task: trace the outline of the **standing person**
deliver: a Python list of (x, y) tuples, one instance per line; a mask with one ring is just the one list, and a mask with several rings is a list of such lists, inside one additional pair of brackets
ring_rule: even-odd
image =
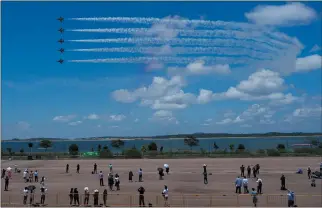
[(240, 168), (241, 173), (241, 177), (244, 177), (246, 175), (244, 174), (245, 168), (243, 164)]
[(44, 205), (46, 196), (45, 197), (47, 190), (45, 187), (43, 187), (40, 189), (41, 193), (41, 204)]
[(29, 182), (33, 182), (33, 178), (34, 176), (33, 171), (30, 171), (29, 178)]
[(26, 184), (27, 180), (27, 172), (26, 169), (23, 173), (23, 178)]
[(76, 173), (79, 173), (80, 167), (79, 163), (78, 165), (77, 163), (77, 168)]
[(311, 187), (316, 187), (315, 179), (312, 177), (311, 182)]
[(94, 191), (93, 197), (94, 201), (94, 207), (97, 207), (98, 206), (99, 198), (99, 191), (97, 189), (95, 190)]
[(253, 173), (253, 177), (256, 178), (257, 171), (255, 165), (252, 169)]
[(250, 178), (251, 176), (251, 168), (248, 164), (247, 171), (247, 178)]
[(139, 182), (142, 182), (143, 174), (142, 168), (140, 168), (138, 173), (139, 175)]
[(205, 163), (203, 166), (203, 172), (207, 172), (207, 165)]
[(242, 180), (244, 192), (244, 194), (249, 193), (248, 186), (248, 180), (244, 175), (244, 178)]
[(32, 205), (34, 201), (34, 192), (35, 190), (34, 189), (30, 189), (29, 191), (30, 195), (29, 198), (30, 200), (29, 201), (30, 205)]
[(93, 174), (97, 174), (97, 164), (95, 162), (94, 167)]
[(28, 191), (29, 193), (28, 187), (25, 187), (23, 191), (23, 197), (24, 195), (23, 200), (23, 204), (26, 205), (28, 198)]
[(208, 184), (208, 181), (207, 176), (208, 176), (207, 172), (203, 172), (204, 178), (204, 184)]
[(117, 173), (115, 176), (115, 185), (118, 191), (119, 189), (120, 191), (120, 181), (119, 176)]
[(310, 165), (307, 169), (308, 179), (311, 179), (311, 170)]
[(238, 176), (235, 181), (236, 191), (234, 192), (241, 194), (242, 179)]
[(256, 164), (256, 174), (259, 175), (260, 165), (258, 164)]
[(133, 172), (131, 170), (129, 173), (129, 181), (132, 182), (133, 182), (133, 178), (132, 180), (133, 176)]
[(258, 178), (257, 179), (256, 183), (257, 181), (257, 192), (258, 194), (262, 194), (262, 179)]
[(74, 188), (72, 188), (71, 187), (69, 196), (70, 200), (70, 207), (72, 205), (74, 197)]
[(104, 176), (101, 170), (99, 174), (100, 186), (104, 186)]
[(17, 173), (18, 171), (17, 164), (15, 164), (14, 167), (14, 172)]
[(109, 164), (109, 168), (111, 173), (113, 172), (113, 169), (112, 164)]
[(168, 198), (169, 194), (168, 196), (169, 190), (168, 192), (168, 188), (165, 184), (164, 189), (162, 192), (162, 195), (164, 199), (164, 206), (167, 207), (169, 206), (168, 202)]
[(166, 164), (164, 166), (166, 170), (167, 176), (169, 173), (169, 166), (170, 165)]
[(142, 186), (138, 189), (139, 195), (139, 204), (140, 208), (142, 204), (145, 208), (144, 194), (145, 190)]
[(108, 184), (111, 192), (112, 190), (113, 192), (113, 188), (114, 182), (113, 176), (110, 172), (108, 178)]
[(295, 195), (293, 191), (288, 190), (288, 195), (287, 193), (288, 201), (288, 207), (293, 207), (294, 205)]
[(70, 172), (69, 171), (69, 164), (66, 164), (66, 173)]
[(282, 173), (281, 179), (280, 177), (281, 183), (281, 190), (286, 190), (285, 183), (286, 179), (284, 175)]
[(163, 180), (164, 173), (162, 172), (164, 171), (163, 168), (158, 168), (159, 176), (159, 180)]
[(251, 194), (254, 207), (257, 207), (258, 199), (257, 195), (259, 194), (255, 191), (255, 188), (252, 188), (252, 190)]
[(107, 189), (104, 189), (103, 194), (103, 201), (105, 208), (107, 205), (107, 196), (108, 192), (107, 194)]
[(9, 176), (6, 176), (5, 179), (5, 187), (4, 191), (8, 191), (9, 181)]
[(38, 182), (38, 171), (37, 169), (34, 173), (34, 176), (35, 182)]
[(88, 205), (89, 201), (90, 193), (89, 194), (89, 189), (90, 188), (86, 187), (84, 189), (84, 205)]
[(74, 204), (75, 206), (77, 202), (78, 207), (80, 203), (79, 202), (79, 193), (77, 189), (78, 188), (74, 188)]

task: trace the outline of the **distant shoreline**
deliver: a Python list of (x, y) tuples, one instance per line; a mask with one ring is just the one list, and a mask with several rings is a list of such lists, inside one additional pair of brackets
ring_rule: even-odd
[[(117, 138), (110, 137), (112, 138), (102, 139), (56, 139), (44, 138), (44, 140), (50, 140), (53, 142), (67, 142), (71, 141), (76, 142), (80, 142), (85, 141), (83, 142), (100, 141), (107, 141), (118, 140), (118, 139), (126, 141), (134, 141), (155, 140), (180, 140), (185, 139), (185, 137), (169, 138), (123, 138), (115, 137)], [(296, 138), (309, 137), (307, 138), (314, 137), (322, 137), (322, 135), (312, 135), (284, 136), (270, 136), (266, 135), (258, 136), (243, 136), (245, 137), (239, 136), (235, 136), (224, 137), (226, 136), (218, 137), (195, 137), (199, 140), (216, 139), (267, 139), (292, 138)], [(19, 140), (3, 140), (0, 142), (39, 142), (43, 139), (36, 140), (23, 139)]]

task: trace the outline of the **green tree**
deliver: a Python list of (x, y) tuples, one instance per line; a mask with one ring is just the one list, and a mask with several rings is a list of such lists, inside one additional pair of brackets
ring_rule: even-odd
[(106, 145), (104, 145), (103, 150), (105, 151), (109, 150), (108, 146)]
[(155, 142), (151, 142), (148, 146), (148, 150), (151, 151), (157, 151), (158, 149), (157, 144)]
[(79, 150), (79, 148), (77, 144), (71, 144), (69, 147), (69, 154), (74, 155), (78, 154)]
[(120, 139), (115, 139), (117, 140), (112, 140), (111, 142), (111, 146), (115, 148), (120, 148), (124, 146), (125, 142), (124, 141)]
[(30, 149), (30, 154), (31, 154), (33, 146), (33, 143), (29, 142), (31, 143), (28, 143), (29, 151)]
[(229, 147), (230, 151), (233, 152), (235, 148), (235, 145), (234, 144), (230, 144)]
[(98, 147), (98, 152), (100, 152), (102, 147), (101, 148), (101, 144), (99, 144)]
[[(144, 153), (146, 152), (146, 147), (143, 145), (141, 148), (141, 152)], [(131, 149), (135, 149), (137, 148), (133, 148)]]
[(278, 150), (285, 150), (285, 145), (283, 144), (278, 144), (277, 147)]
[(195, 146), (199, 146), (199, 141), (196, 137), (192, 136), (186, 136), (188, 137), (184, 139), (184, 144), (189, 146), (192, 151), (192, 147)]
[(22, 147), (20, 150), (21, 155), (22, 154), (24, 153), (24, 149)]
[(245, 146), (243, 144), (239, 144), (237, 148), (239, 151), (244, 151), (245, 150)]
[(9, 155), (13, 154), (12, 153), (12, 148), (9, 147), (5, 149), (8, 151)]
[(46, 152), (48, 148), (52, 147), (52, 141), (45, 139), (46, 140), (41, 140), (39, 146), (43, 148), (45, 148), (45, 152)]
[(214, 147), (215, 151), (219, 149), (218, 144), (217, 146), (216, 142), (213, 143), (213, 149)]

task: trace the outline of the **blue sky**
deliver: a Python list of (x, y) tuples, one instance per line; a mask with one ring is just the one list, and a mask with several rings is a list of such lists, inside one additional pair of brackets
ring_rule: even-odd
[[(275, 131), (288, 132), (296, 131), (321, 132), (321, 2), (306, 3), (224, 2), (90, 2), (2, 2), (2, 139), (37, 137), (79, 137), (135, 135), (154, 135), (201, 132), (219, 132), (242, 133)], [(62, 15), (65, 19), (62, 25), (55, 19)], [(66, 41), (61, 46), (57, 41), (61, 36)], [(66, 30), (62, 35), (57, 31), (61, 26)], [(55, 61), (62, 57), (66, 63), (60, 64)], [(56, 50), (62, 47), (67, 51), (61, 54)]]

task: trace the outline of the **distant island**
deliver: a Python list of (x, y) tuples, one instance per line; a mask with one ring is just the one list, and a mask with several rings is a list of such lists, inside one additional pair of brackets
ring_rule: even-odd
[(97, 137), (79, 138), (75, 138), (71, 139), (67, 138), (32, 138), (22, 139), (16, 138), (8, 140), (1, 140), (4, 141), (33, 141), (48, 140), (55, 141), (86, 140), (99, 140), (122, 139), (160, 139), (181, 138), (185, 138), (193, 136), (193, 137), (200, 138), (234, 138), (261, 137), (294, 137), (317, 136), (322, 136), (322, 132), (311, 133), (297, 132), (286, 133), (276, 132), (259, 133), (243, 134), (218, 133), (205, 133), (199, 132), (201, 133), (185, 134), (168, 135), (148, 136), (118, 136), (120, 137), (114, 136), (105, 136)]

